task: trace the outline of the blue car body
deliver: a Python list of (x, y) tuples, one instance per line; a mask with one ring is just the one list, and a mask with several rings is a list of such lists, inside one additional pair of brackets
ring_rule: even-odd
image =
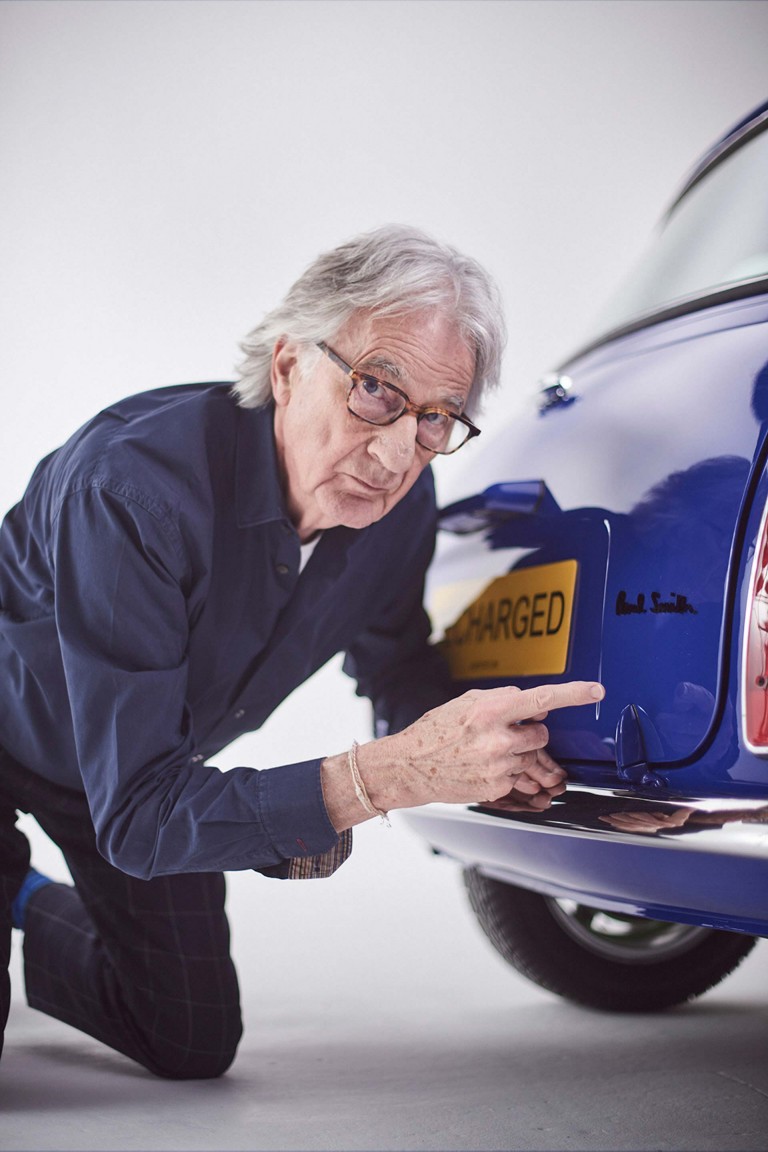
[(409, 812), (408, 821), (435, 849), (490, 877), (550, 897), (615, 913), (768, 936), (768, 614), (764, 592), (768, 495), (768, 109), (766, 104), (726, 135), (694, 170), (667, 216), (648, 258), (602, 334), (544, 381), (537, 401), (489, 444), (476, 443), (468, 496), (442, 511), (443, 532), (429, 585), (435, 628), (461, 688), (598, 678), (606, 685), (606, 698), (597, 707), (557, 711), (549, 716), (550, 751), (568, 772), (569, 790), (544, 813), (514, 813), (490, 806), (434, 806)]

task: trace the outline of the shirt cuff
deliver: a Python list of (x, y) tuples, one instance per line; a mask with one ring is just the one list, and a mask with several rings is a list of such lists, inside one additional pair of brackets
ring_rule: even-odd
[(309, 857), (295, 858), (289, 861), (289, 865), (287, 878), (293, 880), (300, 879), (327, 878), (335, 872), (345, 861), (351, 853), (353, 836), (352, 829), (347, 829), (339, 835), (337, 846), (322, 854)]
[(266, 831), (276, 851), (285, 859), (312, 857), (324, 854), (338, 845), (339, 837), (328, 816), (322, 792), (321, 773), (321, 758), (309, 761), (281, 766), (263, 772), (261, 816)]

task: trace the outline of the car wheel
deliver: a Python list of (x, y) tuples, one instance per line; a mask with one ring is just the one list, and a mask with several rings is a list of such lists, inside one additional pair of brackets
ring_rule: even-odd
[(473, 868), (463, 873), (470, 903), (482, 928), (498, 952), (524, 976), (544, 988), (577, 1003), (602, 1010), (624, 1012), (652, 1012), (678, 1005), (708, 990), (733, 971), (754, 946), (757, 938), (747, 935), (649, 919), (586, 907), (570, 900), (559, 900), (489, 878)]

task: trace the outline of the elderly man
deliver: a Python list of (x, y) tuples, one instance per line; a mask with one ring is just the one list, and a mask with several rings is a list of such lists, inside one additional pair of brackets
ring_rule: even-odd
[[(412, 229), (383, 228), (320, 256), (247, 340), (239, 383), (177, 386), (141, 394), (107, 408), (42, 462), (0, 531), (0, 831), (0, 937), (7, 963), (12, 924), (22, 929), (28, 1003), (94, 1036), (160, 1075), (177, 1078), (219, 1076), (231, 1063), (241, 1032), (237, 979), (230, 956), (222, 872), (244, 868), (287, 879), (329, 875), (350, 854), (352, 826), (393, 809), (437, 801), (462, 803), (510, 796), (510, 803), (543, 807), (563, 788), (563, 773), (544, 751), (546, 709), (592, 702), (603, 694), (598, 684), (569, 684), (521, 693), (511, 688), (453, 696), (422, 605), (423, 580), (434, 545), (435, 507), (429, 463), (478, 433), (471, 419), (482, 393), (498, 376), (504, 328), (496, 290), (479, 265)], [(280, 702), (337, 652), (375, 709), (377, 740), (303, 763), (220, 772), (210, 758), (241, 733), (258, 728)], [(30, 812), (63, 852), (75, 886), (52, 883), (29, 868), (29, 845), (14, 825), (18, 810)], [(4, 1024), (10, 995), (5, 963), (2, 1012)]]

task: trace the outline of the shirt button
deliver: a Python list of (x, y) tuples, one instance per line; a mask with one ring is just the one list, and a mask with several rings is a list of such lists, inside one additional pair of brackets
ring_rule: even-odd
[(191, 762), (196, 763), (202, 762), (204, 759), (204, 754), (196, 754), (191, 757)]
[(289, 573), (290, 569), (288, 565), (281, 563), (276, 565), (276, 570), (279, 575), (286, 575)]
[(235, 719), (240, 719), (244, 718), (245, 713), (245, 709), (239, 709), (234, 713)]

